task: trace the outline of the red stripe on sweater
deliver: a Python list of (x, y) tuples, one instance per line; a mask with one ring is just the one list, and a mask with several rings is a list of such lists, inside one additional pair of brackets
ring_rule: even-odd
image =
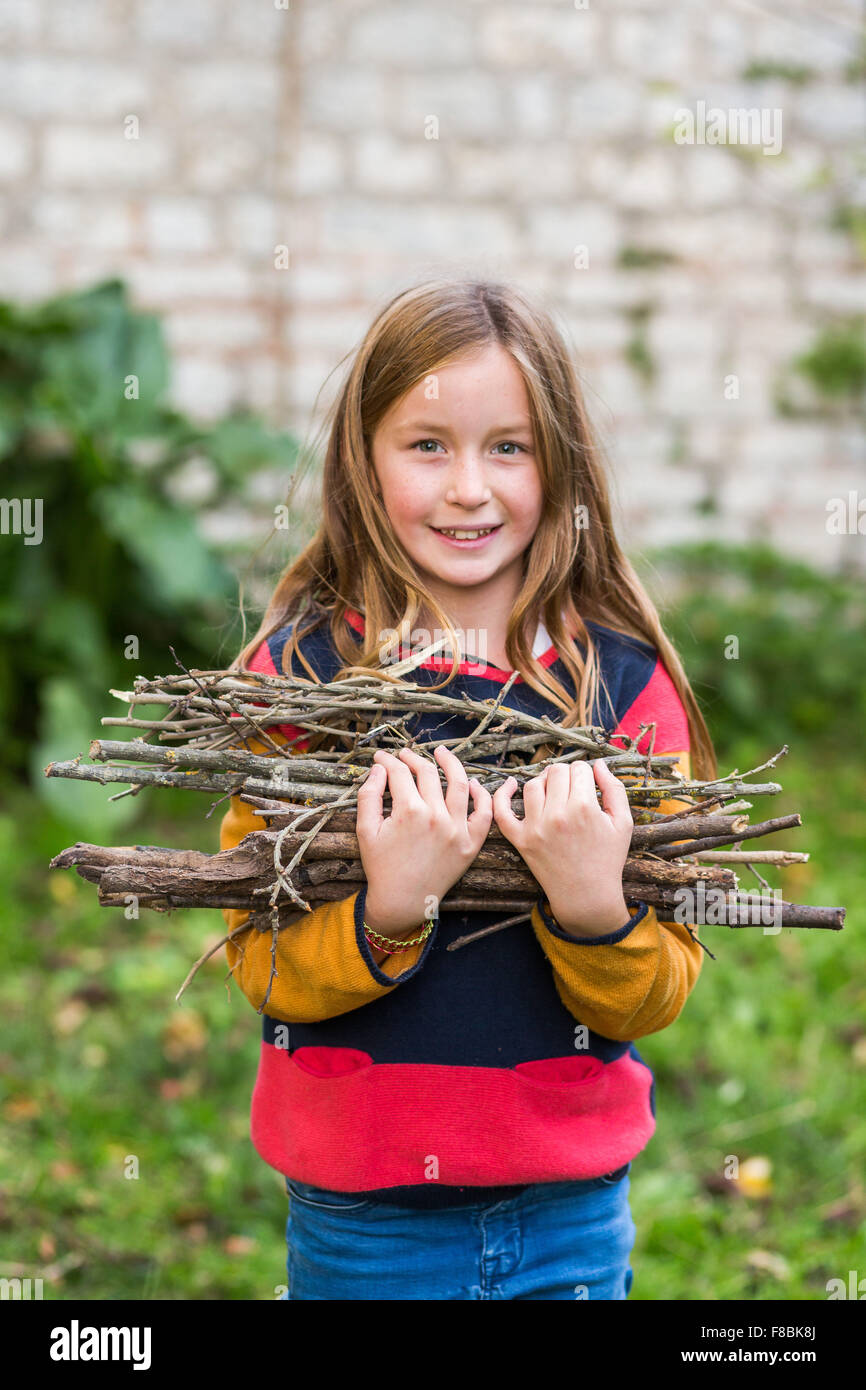
[[(264, 641), (252, 656), (248, 663), (248, 669), (258, 673), (281, 676), (282, 672), (278, 671), (272, 657), (268, 641)], [(299, 727), (289, 724), (268, 726), (268, 732), (278, 731), (288, 739), (293, 739), (303, 731)], [(293, 745), (295, 751), (305, 751), (309, 743), (304, 742)]]
[[(653, 753), (690, 751), (690, 740), (687, 714), (673, 681), (661, 660), (658, 657), (652, 676), (618, 724), (617, 731), (612, 737), (625, 734), (630, 738), (636, 737), (641, 723), (656, 722)], [(638, 752), (645, 753), (650, 750), (651, 731), (647, 729), (638, 746)]]
[(652, 1072), (627, 1052), (611, 1064), (580, 1055), (522, 1063), (510, 1069), (424, 1064), (374, 1064), (368, 1053), (348, 1048), (300, 1048), (294, 1054), (263, 1041), (251, 1109), (251, 1139), (265, 1162), (290, 1178), (332, 1190), (353, 1192), (424, 1183), (434, 1171), (439, 1182), (448, 1186), (509, 1184), (588, 1179), (622, 1166), (646, 1146), (656, 1127), (649, 1103)]
[[(505, 684), (512, 673), (477, 660), (459, 662), (456, 668), (457, 674), (478, 676)], [(451, 660), (438, 656), (433, 656), (417, 664), (421, 669), (444, 670), (451, 671)], [(365, 630), (364, 616), (350, 608), (345, 611), (345, 620), (362, 636)], [(555, 663), (558, 655), (555, 645), (551, 644), (549, 648), (536, 659), (545, 669)], [(413, 654), (411, 648), (400, 648), (399, 659), (408, 658)], [(514, 684), (523, 684), (523, 676), (518, 676)]]
[(264, 641), (253, 655), (248, 664), (248, 669), (260, 673), (271, 675), (279, 675), (271, 654), (268, 641)]

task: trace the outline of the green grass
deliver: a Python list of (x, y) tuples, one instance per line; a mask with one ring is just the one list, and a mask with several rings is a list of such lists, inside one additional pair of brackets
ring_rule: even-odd
[[(777, 935), (707, 926), (699, 934), (717, 959), (704, 958), (701, 975), (678, 1020), (665, 1031), (638, 1041), (638, 1049), (656, 1074), (658, 1125), (650, 1145), (633, 1163), (631, 1201), (638, 1234), (631, 1262), (636, 1273), (631, 1298), (695, 1300), (826, 1299), (826, 1280), (863, 1267), (866, 1202), (862, 1179), (866, 1149), (866, 949), (863, 942), (862, 849), (866, 836), (862, 773), (856, 762), (810, 763), (794, 749), (775, 769), (784, 791), (778, 798), (753, 802), (752, 818), (801, 811), (803, 826), (761, 840), (762, 846), (809, 850), (810, 862), (766, 875), (788, 900), (849, 908), (843, 933), (784, 929)], [(724, 1175), (727, 1158), (767, 1157), (772, 1165), (767, 1195), (744, 1196)], [(720, 769), (754, 767), (767, 753), (748, 748), (720, 761)], [(759, 886), (748, 871), (740, 877), (742, 888)]]
[[(173, 998), (191, 963), (223, 930), (220, 913), (199, 911), (125, 919), (121, 910), (98, 908), (95, 888), (70, 871), (47, 871), (48, 860), (81, 833), (49, 817), (28, 794), (16, 793), (0, 820), (4, 962), (0, 993), (3, 1034), (0, 1062), (0, 1274), (44, 1278), (46, 1299), (272, 1299), (284, 1275), (286, 1198), (281, 1178), (256, 1155), (248, 1136), (249, 1103), (259, 1049), (259, 1018), (237, 988), (226, 999), (224, 953), (202, 970), (178, 1007)], [(702, 929), (712, 952), (678, 1021), (637, 1045), (657, 1077), (657, 1131), (631, 1171), (631, 1202), (637, 1228), (632, 1299), (824, 1299), (826, 1280), (863, 1267), (866, 1133), (866, 1043), (861, 848), (866, 839), (862, 781), (855, 764), (810, 762), (795, 748), (776, 768), (784, 796), (755, 804), (752, 815), (800, 810), (804, 825), (764, 843), (811, 851), (810, 864), (768, 876), (791, 900), (848, 906), (845, 932)], [(204, 822), (207, 798), (190, 798), (166, 820), (152, 795), (141, 823), (117, 839), (216, 849), (220, 810)], [(726, 1157), (767, 1156), (773, 1167), (767, 1196), (742, 1196), (723, 1175)], [(742, 748), (720, 758), (720, 767), (751, 767), (775, 750)], [(138, 1178), (123, 1176), (128, 1154), (138, 1159)]]
[[(258, 1058), (260, 1020), (236, 986), (226, 998), (224, 952), (202, 969), (178, 1005), (173, 999), (191, 964), (224, 930), (221, 914), (207, 910), (159, 914), (143, 910), (139, 921), (126, 921), (122, 910), (98, 907), (95, 888), (70, 870), (46, 870), (50, 857), (74, 841), (77, 835), (21, 797), (0, 821), (0, 859), (5, 887), (2, 914), (5, 965), (0, 993), (3, 1022), (0, 1244), (0, 1274), (45, 1275), (45, 1298), (270, 1299), (284, 1275), (286, 1198), (282, 1180), (253, 1150), (248, 1133), (249, 1102)], [(207, 799), (189, 798), (195, 817), (166, 822), (152, 815), (118, 840), (217, 849), (219, 810), (205, 823)], [(138, 1178), (124, 1176), (127, 1154), (138, 1158)]]

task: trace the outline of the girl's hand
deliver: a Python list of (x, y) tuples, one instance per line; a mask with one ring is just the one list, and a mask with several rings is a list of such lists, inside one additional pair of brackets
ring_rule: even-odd
[[(543, 890), (557, 923), (567, 932), (576, 936), (601, 936), (626, 925), (630, 915), (622, 890), (622, 874), (632, 835), (633, 821), (625, 788), (601, 759), (549, 765), (542, 774), (526, 782), (523, 789), (524, 819), (520, 821), (511, 810), (511, 799), (518, 785), (512, 776), (492, 795), (496, 825), (520, 854)], [(602, 803), (597, 802), (596, 785), (601, 789)]]
[[(371, 928), (386, 935), (400, 936), (438, 914), (439, 901), (475, 860), (493, 821), (493, 797), (474, 779), (468, 780), (460, 760), (442, 744), (435, 748), (434, 757), (448, 778), (444, 797), (437, 767), (414, 751), (404, 747), (397, 756), (378, 749), (374, 755), (374, 765), (358, 794), (357, 833), (361, 858), (368, 883), (364, 919)], [(383, 817), (383, 795), (387, 784), (392, 800), (391, 816)], [(476, 808), (467, 818), (470, 791)]]

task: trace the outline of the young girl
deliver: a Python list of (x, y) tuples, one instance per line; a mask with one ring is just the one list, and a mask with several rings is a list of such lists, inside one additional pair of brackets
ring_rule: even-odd
[[(525, 786), (523, 820), (512, 812), (513, 776), (490, 795), (447, 747), (470, 732), (475, 720), (424, 714), (410, 726), (415, 748), (377, 754), (358, 796), (357, 835), (367, 883), (358, 891), (299, 915), (279, 936), (251, 1114), (252, 1143), (286, 1181), (289, 1299), (626, 1299), (633, 1280), (628, 1258), (637, 1232), (628, 1205), (629, 1169), (655, 1130), (655, 1080), (633, 1041), (673, 1024), (700, 972), (702, 949), (688, 925), (659, 920), (653, 905), (623, 898), (622, 873), (633, 827), (626, 790), (602, 760), (554, 766)], [(324, 465), (321, 526), (280, 578), (259, 630), (233, 667), (331, 681), (358, 669), (388, 671), (388, 662), (448, 634), (451, 655), (427, 658), (407, 679), (478, 700), (493, 699), (514, 669), (520, 672), (505, 701), (510, 708), (631, 737), (649, 723), (639, 750), (676, 754), (684, 776), (715, 777), (713, 745), (679, 660), (612, 529), (607, 490), (569, 354), (549, 315), (511, 285), (437, 278), (399, 294), (375, 319), (355, 357), (333, 411)], [(529, 921), (449, 953), (451, 940), (502, 919), (502, 910), (459, 915), (437, 905), (472, 863), (494, 820), (542, 887)], [(271, 975), (271, 935), (250, 929), (227, 944), (228, 965), (251, 1005), (261, 1009)], [(220, 829), (224, 849), (264, 823), (235, 796)], [(304, 732), (285, 724), (269, 731), (282, 744)], [(230, 931), (242, 925), (249, 913), (223, 910)], [(318, 747), (310, 733), (291, 752)]]

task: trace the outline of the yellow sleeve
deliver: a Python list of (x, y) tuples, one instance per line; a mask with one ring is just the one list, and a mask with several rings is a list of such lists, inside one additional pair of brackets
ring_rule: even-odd
[[(323, 904), (292, 919), (277, 935), (276, 971), (265, 1013), (287, 1023), (315, 1022), (343, 1014), (390, 993), (421, 966), (435, 938), (435, 929), (424, 943), (386, 958), (378, 965), (363, 934), (362, 916), (367, 884), (347, 898)], [(225, 943), (229, 968), (249, 1002), (258, 1010), (266, 995), (272, 967), (272, 932), (251, 928)], [(266, 822), (235, 794), (220, 826), (220, 850), (235, 847), (249, 831), (266, 829)], [(251, 913), (245, 909), (223, 909), (222, 913), (229, 933), (247, 921)], [(266, 745), (250, 738), (250, 751), (275, 755)], [(289, 739), (274, 728), (267, 730), (275, 742), (284, 743)]]
[[(531, 921), (537, 938), (552, 966), (559, 997), (574, 1017), (602, 1036), (616, 1041), (631, 1041), (666, 1028), (677, 1018), (700, 973), (704, 951), (690, 934), (686, 924), (659, 920), (653, 905), (629, 909), (630, 923), (602, 938), (569, 938), (552, 918), (546, 898), (532, 908)], [(686, 807), (688, 802), (673, 799), (660, 802), (658, 809), (665, 815)], [(687, 778), (691, 776), (690, 753), (681, 752), (676, 766)]]

